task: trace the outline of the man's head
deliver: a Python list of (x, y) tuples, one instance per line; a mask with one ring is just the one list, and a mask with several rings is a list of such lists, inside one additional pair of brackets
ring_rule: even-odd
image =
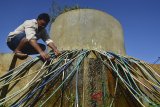
[(41, 29), (45, 28), (49, 22), (50, 20), (50, 18), (48, 14), (47, 13), (43, 13), (39, 15), (38, 16), (37, 20), (38, 26), (38, 28)]

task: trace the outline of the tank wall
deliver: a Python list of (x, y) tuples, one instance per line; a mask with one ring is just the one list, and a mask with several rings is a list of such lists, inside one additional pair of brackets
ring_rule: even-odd
[(58, 16), (54, 22), (51, 26), (50, 35), (59, 49), (62, 50), (84, 49), (95, 49), (99, 50), (110, 51), (120, 54), (124, 55), (125, 53), (124, 41), (123, 32), (122, 28), (120, 24), (115, 18), (108, 14), (97, 10), (89, 9), (76, 9), (78, 10), (73, 10), (65, 13)]

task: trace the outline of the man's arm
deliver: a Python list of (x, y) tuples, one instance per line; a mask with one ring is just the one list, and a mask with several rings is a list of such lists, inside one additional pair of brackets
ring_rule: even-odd
[(54, 52), (56, 56), (57, 56), (61, 54), (60, 52), (57, 48), (53, 42), (50, 42), (48, 45)]
[(49, 55), (44, 52), (38, 44), (36, 40), (35, 39), (31, 39), (30, 41), (29, 39), (29, 42), (35, 49), (41, 56), (44, 60), (47, 60), (51, 57)]
[(52, 39), (51, 40), (46, 30), (45, 29), (42, 31), (43, 35), (41, 37), (44, 42), (46, 42), (47, 45), (52, 49), (56, 56), (60, 55), (61, 53), (57, 48)]

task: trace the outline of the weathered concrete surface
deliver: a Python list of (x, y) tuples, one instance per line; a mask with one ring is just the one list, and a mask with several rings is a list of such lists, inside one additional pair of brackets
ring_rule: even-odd
[[(14, 54), (10, 53), (0, 53), (0, 77), (7, 73), (9, 69), (12, 62), (12, 60), (14, 64), (15, 62), (15, 67), (17, 67), (22, 64), (31, 59), (31, 57), (26, 58), (28, 59), (22, 60), (18, 59), (13, 61), (12, 59), (13, 59)], [(35, 74), (34, 74), (32, 75), (31, 75), (21, 79), (20, 80), (16, 85), (15, 83), (17, 82), (14, 82), (10, 83), (9, 87), (6, 89), (11, 90), (7, 92), (10, 92), (6, 95), (8, 96), (16, 92), (17, 91), (21, 90), (29, 81), (31, 81)], [(38, 70), (39, 70), (39, 68), (43, 65), (41, 64), (43, 63), (39, 62), (37, 63), (32, 67), (27, 69), (26, 68), (24, 72), (25, 72), (24, 76), (25, 76), (34, 72)], [(9, 100), (6, 105), (12, 103), (18, 99), (23, 93), (22, 93)], [(0, 85), (3, 85), (3, 82), (1, 82)], [(23, 91), (24, 93), (26, 92), (24, 91)], [(12, 87), (13, 86), (15, 87)]]
[(76, 9), (78, 10), (73, 10), (60, 15), (60, 17), (59, 15), (51, 26), (50, 34), (55, 43), (60, 50), (64, 50), (81, 49), (96, 49), (101, 50), (112, 51), (119, 54), (124, 55), (125, 55), (124, 39), (123, 34), (122, 28), (120, 24), (115, 18), (108, 14), (97, 10), (89, 9)]
[[(8, 70), (12, 61), (14, 54), (10, 53), (0, 53), (0, 76), (1, 76), (7, 73)], [(26, 58), (28, 59), (22, 60), (17, 59), (17, 62), (14, 63), (16, 63), (16, 67), (17, 66), (30, 59), (30, 57)]]
[[(0, 53), (0, 76), (1, 76), (7, 73), (13, 58), (14, 54), (10, 53)], [(17, 61), (15, 62), (16, 66), (15, 64), (16, 67), (31, 59), (31, 57), (26, 58), (28, 59), (22, 60), (21, 60), (17, 58)], [(32, 69), (29, 70), (35, 70), (39, 69), (40, 66), (41, 68), (41, 64), (40, 63), (36, 64)]]
[(157, 72), (160, 76), (160, 64), (150, 64), (151, 67), (156, 71), (157, 71)]
[[(157, 72), (160, 76), (160, 64), (149, 64), (154, 71), (156, 71), (156, 74)], [(160, 81), (160, 78), (157, 79)]]

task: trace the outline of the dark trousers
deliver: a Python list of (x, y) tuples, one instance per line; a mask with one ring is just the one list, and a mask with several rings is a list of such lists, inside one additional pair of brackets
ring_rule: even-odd
[[(16, 49), (22, 39), (26, 37), (25, 34), (21, 34), (17, 35), (15, 37), (11, 38), (9, 37), (10, 40), (8, 41), (7, 42), (8, 47), (13, 51)], [(23, 47), (22, 51), (21, 49), (20, 51), (29, 55), (38, 54), (39, 54), (34, 48), (33, 46), (28, 43)], [(46, 48), (46, 46), (44, 44), (38, 43), (42, 50), (44, 51)]]

